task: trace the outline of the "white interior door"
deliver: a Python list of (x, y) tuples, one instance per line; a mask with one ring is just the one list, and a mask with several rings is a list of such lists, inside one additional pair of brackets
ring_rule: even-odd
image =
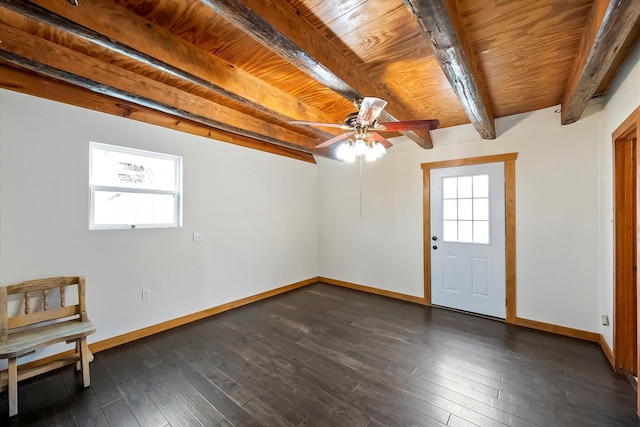
[(505, 244), (505, 194), (504, 163), (500, 162), (447, 168), (431, 169), (430, 174), (431, 258), (431, 278), (432, 304), (454, 308), (505, 319), (506, 313)]

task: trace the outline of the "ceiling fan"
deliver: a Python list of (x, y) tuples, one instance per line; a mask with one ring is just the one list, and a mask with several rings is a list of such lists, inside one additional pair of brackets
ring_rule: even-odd
[(327, 140), (314, 148), (324, 148), (341, 141), (346, 140), (339, 148), (336, 154), (338, 158), (347, 162), (354, 162), (357, 156), (365, 156), (366, 161), (372, 161), (383, 156), (392, 144), (379, 133), (382, 132), (393, 132), (415, 130), (433, 130), (439, 127), (439, 120), (435, 119), (378, 123), (377, 119), (387, 104), (385, 100), (373, 97), (366, 97), (353, 102), (358, 111), (348, 115), (343, 124), (305, 121), (290, 121), (289, 124), (339, 128), (350, 131)]

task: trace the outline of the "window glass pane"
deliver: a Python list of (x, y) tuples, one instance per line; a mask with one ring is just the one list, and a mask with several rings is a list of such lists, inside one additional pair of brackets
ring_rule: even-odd
[(462, 199), (458, 201), (458, 219), (465, 220), (469, 220), (473, 219), (472, 199)]
[(466, 176), (464, 177), (458, 177), (458, 193), (457, 198), (472, 198), (472, 176)]
[(451, 178), (442, 178), (443, 199), (453, 199), (457, 197), (457, 177)]
[(443, 203), (443, 219), (446, 220), (454, 220), (458, 219), (457, 212), (457, 202), (454, 198), (454, 200), (444, 200)]
[(444, 221), (443, 226), (443, 239), (444, 241), (455, 242), (458, 240), (457, 237), (457, 221)]
[(482, 197), (489, 197), (489, 175), (478, 175), (473, 177), (473, 198)]
[(137, 188), (172, 191), (176, 191), (176, 164), (174, 159), (161, 158), (148, 155), (141, 155), (122, 152), (98, 145), (91, 146), (92, 152), (91, 177), (91, 185), (112, 186), (131, 188)]
[(458, 221), (458, 241), (461, 242), (469, 242), (469, 243), (473, 242), (472, 221)]
[(473, 199), (473, 220), (489, 220), (489, 207), (487, 198), (479, 198), (477, 199)]
[(170, 194), (158, 194), (136, 193), (105, 191), (95, 191), (94, 196), (95, 205), (94, 218), (94, 223), (98, 225), (119, 224), (127, 224), (131, 225), (144, 224), (170, 224), (175, 223), (174, 195)]
[(489, 221), (473, 221), (473, 243), (480, 243), (489, 244)]

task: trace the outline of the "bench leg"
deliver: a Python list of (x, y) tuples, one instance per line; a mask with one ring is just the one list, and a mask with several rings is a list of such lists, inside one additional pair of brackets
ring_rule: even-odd
[(18, 397), (17, 388), (18, 384), (17, 377), (17, 358), (8, 358), (8, 389), (9, 411), (9, 416), (13, 416), (17, 415), (18, 411)]
[(86, 337), (84, 337), (79, 340), (80, 352), (80, 357), (82, 376), (83, 385), (85, 388), (90, 386), (90, 376), (89, 363), (91, 358), (91, 354), (89, 350)]
[(75, 371), (77, 372), (81, 371), (82, 367), (81, 358), (81, 351), (80, 340), (76, 340), (75, 343), (75, 352), (80, 356), (78, 359), (78, 360), (75, 365)]

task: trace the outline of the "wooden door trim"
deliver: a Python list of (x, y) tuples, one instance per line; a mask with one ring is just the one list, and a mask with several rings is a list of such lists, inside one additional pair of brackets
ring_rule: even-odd
[[(616, 208), (615, 204), (617, 195), (616, 191), (616, 144), (623, 143), (629, 141), (635, 141), (635, 177), (631, 177), (635, 182), (635, 221), (634, 228), (636, 252), (635, 257), (636, 267), (638, 264), (638, 248), (637, 222), (640, 215), (638, 212), (640, 197), (640, 177), (638, 173), (639, 169), (640, 149), (638, 142), (638, 137), (640, 134), (640, 106), (638, 106), (622, 123), (612, 134), (613, 168), (613, 176), (614, 218), (616, 218)], [(613, 288), (614, 314), (613, 347), (613, 367), (617, 370), (618, 366), (619, 348), (616, 348), (617, 341), (618, 327), (622, 323), (618, 312), (619, 308), (617, 302), (618, 282), (616, 273), (614, 267)], [(638, 276), (636, 271), (635, 278), (635, 289), (636, 299), (635, 303), (636, 331), (635, 361), (636, 373), (640, 373), (640, 315), (640, 302), (638, 296)], [(614, 257), (613, 262), (615, 267), (617, 261), (617, 256), (621, 253), (615, 233), (614, 228)], [(640, 392), (637, 399), (636, 412), (640, 416)]]
[(614, 130), (612, 134), (612, 138), (613, 142), (620, 139), (627, 139), (635, 134), (637, 138), (637, 133), (640, 126), (640, 106), (639, 106)]
[(431, 305), (431, 278), (430, 269), (431, 261), (430, 238), (431, 234), (430, 223), (430, 173), (431, 169), (491, 163), (503, 162), (505, 169), (505, 223), (506, 243), (505, 260), (506, 294), (506, 323), (516, 323), (516, 285), (515, 216), (515, 163), (518, 153), (507, 153), (495, 155), (440, 161), (420, 164), (423, 171), (423, 242), (424, 300), (423, 305)]
[(637, 172), (636, 143), (633, 139), (625, 138), (614, 139), (613, 152), (614, 202), (613, 200), (614, 228), (613, 268), (614, 274), (613, 305), (614, 323), (613, 327), (614, 369), (619, 372), (626, 374), (636, 374), (637, 346), (637, 275), (634, 270), (637, 263), (637, 213), (636, 180)]

